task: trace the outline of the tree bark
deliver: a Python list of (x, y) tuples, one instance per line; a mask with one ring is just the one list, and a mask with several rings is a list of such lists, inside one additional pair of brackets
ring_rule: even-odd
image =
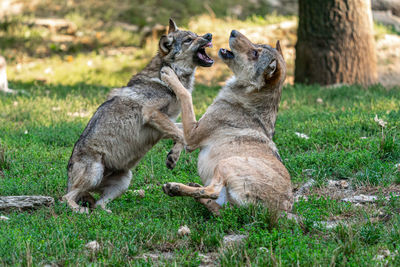
[(295, 77), (295, 82), (311, 84), (317, 83), (323, 85), (338, 84), (342, 83), (347, 84), (352, 84), (354, 83), (366, 85), (377, 83), (376, 56), (370, 0), (299, 0), (299, 16), (298, 39), (296, 46)]
[(0, 210), (4, 210), (17, 209), (19, 210), (32, 209), (38, 208), (42, 206), (49, 206), (54, 204), (54, 200), (52, 197), (44, 196), (0, 196)]

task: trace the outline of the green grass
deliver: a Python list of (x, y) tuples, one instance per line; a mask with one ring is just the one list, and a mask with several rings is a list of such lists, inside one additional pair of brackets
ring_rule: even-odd
[[(134, 175), (130, 190), (144, 189), (147, 195), (142, 199), (130, 191), (108, 205), (114, 211), (111, 215), (99, 210), (87, 215), (75, 214), (59, 201), (66, 189), (66, 165), (74, 145), (91, 115), (111, 88), (81, 83), (40, 85), (36, 83), (15, 80), (10, 87), (25, 89), (30, 95), (0, 95), (0, 195), (50, 195), (56, 199), (56, 206), (32, 211), (15, 211), (4, 213), (11, 220), (0, 222), (0, 265), (42, 265), (48, 263), (71, 265), (103, 264), (108, 265), (152, 265), (151, 261), (135, 258), (147, 252), (174, 252), (173, 260), (160, 260), (162, 264), (195, 266), (201, 263), (199, 253), (218, 252), (218, 262), (223, 265), (327, 265), (331, 263), (348, 266), (375, 265), (374, 256), (384, 249), (395, 251), (400, 241), (400, 199), (382, 200), (378, 207), (359, 207), (341, 202), (326, 196), (312, 196), (295, 204), (294, 211), (304, 218), (298, 223), (285, 218), (277, 219), (262, 208), (226, 208), (221, 218), (213, 217), (204, 207), (189, 198), (172, 198), (162, 194), (161, 185), (167, 181), (199, 182), (196, 166), (197, 152), (184, 154), (173, 171), (167, 169), (163, 162), (173, 142), (164, 141), (155, 146), (133, 171)], [(314, 169), (313, 177), (322, 187), (328, 179), (347, 178), (354, 188), (366, 185), (385, 188), (400, 181), (395, 165), (399, 162), (400, 88), (388, 90), (378, 85), (365, 89), (353, 85), (333, 89), (297, 85), (284, 88), (276, 130), (275, 140), (294, 184), (300, 184), (308, 180), (303, 169)], [(197, 85), (194, 97), (197, 115), (202, 114), (220, 88)], [(246, 233), (249, 238), (239, 247), (220, 251), (223, 236), (231, 233)], [(337, 216), (343, 216), (357, 222), (349, 226), (342, 226), (329, 230), (320, 225), (320, 221), (328, 220)], [(95, 239), (101, 244), (101, 250), (96, 254), (88, 252), (84, 245)], [(181, 225), (187, 225), (191, 230), (191, 236), (181, 237), (176, 233)], [(374, 121), (375, 114), (387, 122), (383, 141), (381, 127)], [(386, 220), (376, 220), (378, 208), (388, 215)], [(387, 259), (391, 265), (400, 264), (399, 255)], [(311, 138), (303, 139), (296, 136), (295, 132), (304, 133)], [(76, 111), (84, 117), (73, 116)], [(324, 103), (318, 103), (316, 98), (321, 98)]]
[[(56, 199), (55, 206), (38, 210), (1, 212), (11, 220), (0, 222), (0, 266), (7, 265), (41, 266), (45, 264), (70, 265), (158, 265), (198, 266), (201, 262), (200, 254), (215, 253), (217, 263), (226, 266), (250, 265), (269, 266), (325, 266), (329, 265), (352, 266), (373, 266), (386, 263), (374, 260), (375, 255), (386, 249), (393, 253), (400, 248), (400, 197), (383, 198), (395, 187), (399, 192), (400, 174), (394, 165), (400, 163), (400, 87), (389, 90), (379, 85), (366, 89), (356, 86), (346, 86), (333, 89), (302, 85), (288, 86), (284, 88), (276, 129), (275, 142), (296, 187), (311, 178), (318, 182), (310, 196), (295, 203), (293, 211), (302, 218), (299, 222), (283, 218), (260, 207), (239, 208), (226, 206), (221, 217), (214, 217), (201, 205), (189, 198), (172, 198), (163, 194), (161, 185), (168, 181), (189, 182), (200, 182), (196, 168), (198, 151), (183, 154), (175, 169), (171, 171), (167, 169), (164, 162), (173, 141), (162, 141), (151, 150), (133, 171), (134, 175), (129, 191), (109, 205), (112, 215), (98, 209), (89, 215), (76, 214), (59, 201), (66, 191), (66, 166), (74, 144), (79, 137), (91, 116), (112, 87), (125, 85), (132, 73), (142, 69), (157, 49), (158, 40), (150, 40), (145, 47), (138, 47), (142, 33), (133, 33), (113, 24), (118, 21), (144, 26), (158, 23), (165, 24), (171, 15), (181, 26), (200, 33), (213, 32), (215, 49), (209, 51), (216, 58), (217, 48), (224, 47), (230, 30), (234, 28), (261, 32), (268, 25), (296, 18), (266, 14), (269, 9), (264, 3), (255, 10), (252, 2), (218, 0), (201, 2), (189, 0), (179, 2), (163, 1), (154, 8), (155, 1), (137, 4), (144, 1), (77, 1), (43, 0), (32, 10), (28, 9), (19, 17), (9, 17), (0, 22), (0, 51), (7, 59), (10, 88), (25, 90), (29, 94), (11, 95), (0, 94), (0, 195), (49, 195)], [(328, 180), (346, 179), (354, 189), (369, 188), (379, 192), (381, 198), (376, 205), (358, 206), (342, 202), (331, 196), (331, 192), (322, 195), (317, 189), (324, 189)], [(78, 31), (73, 42), (60, 42), (52, 40), (53, 34), (47, 29), (29, 26), (25, 22), (31, 18), (51, 16), (68, 19), (77, 25)], [(219, 90), (219, 86), (208, 86), (197, 84), (193, 99), (197, 116), (202, 115)], [(199, 68), (198, 73), (207, 77), (215, 75), (216, 79), (202, 81), (214, 84), (231, 73), (217, 60), (212, 72)], [(239, 246), (222, 250), (221, 242), (226, 234), (248, 234), (247, 240)], [(268, 33), (269, 40), (284, 39), (294, 44), (296, 37), (293, 29)], [(145, 253), (157, 253), (170, 252), (174, 255), (172, 259), (160, 259), (154, 262), (139, 257)], [(322, 223), (339, 218), (351, 221), (351, 225), (340, 225), (333, 229), (326, 229)], [(96, 239), (102, 246), (96, 255), (85, 249), (85, 244)], [(380, 25), (376, 25), (376, 39), (394, 31)], [(232, 16), (230, 8), (239, 3), (243, 6), (243, 13), (238, 17)], [(191, 230), (190, 236), (179, 237), (176, 230), (186, 224)], [(390, 266), (400, 265), (400, 255), (385, 258)], [(388, 123), (383, 130), (374, 120), (375, 115)], [(146, 196), (142, 199), (132, 191), (139, 189), (145, 190)], [(310, 139), (299, 138), (294, 132), (306, 134)], [(214, 16), (205, 4), (213, 10)]]

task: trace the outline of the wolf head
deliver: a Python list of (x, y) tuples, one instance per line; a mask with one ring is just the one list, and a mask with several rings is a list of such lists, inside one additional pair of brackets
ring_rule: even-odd
[(229, 44), (231, 51), (224, 49), (219, 49), (219, 56), (228, 66), (234, 73), (237, 79), (246, 86), (250, 86), (253, 88), (260, 89), (266, 87), (275, 87), (279, 83), (283, 83), (286, 75), (286, 68), (280, 45), (278, 40), (275, 49), (268, 45), (253, 44), (248, 38), (236, 30), (232, 30), (229, 40)]
[(200, 36), (190, 31), (179, 30), (174, 21), (170, 18), (168, 34), (162, 36), (159, 42), (159, 51), (162, 58), (163, 62), (169, 65), (175, 69), (188, 70), (192, 70), (197, 66), (210, 67), (214, 62), (205, 51), (205, 47), (212, 47), (212, 34), (210, 33)]

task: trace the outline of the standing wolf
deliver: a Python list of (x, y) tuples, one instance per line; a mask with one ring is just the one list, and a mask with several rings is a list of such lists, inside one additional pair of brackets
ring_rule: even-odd
[[(88, 213), (89, 209), (78, 205), (77, 200), (82, 199), (90, 203), (90, 206), (99, 206), (107, 211), (106, 204), (126, 191), (130, 183), (132, 176), (130, 169), (135, 166), (146, 153), (162, 138), (172, 139), (175, 143), (167, 157), (167, 167), (174, 168), (183, 147), (184, 141), (182, 131), (173, 123), (180, 112), (180, 105), (175, 95), (160, 78), (160, 69), (164, 66), (169, 66), (177, 73), (180, 82), (187, 88), (189, 95), (193, 89), (195, 68), (199, 66), (210, 67), (214, 61), (205, 53), (205, 48), (211, 46), (212, 35), (209, 33), (199, 37), (193, 32), (179, 30), (174, 22), (170, 20), (168, 34), (161, 37), (159, 44), (159, 52), (141, 72), (133, 76), (126, 87), (115, 89), (110, 93), (108, 100), (99, 107), (91, 119), (74, 147), (68, 166), (68, 192), (63, 198), (75, 211)], [(90, 192), (99, 192), (101, 196), (97, 203), (90, 194)]]
[(189, 149), (201, 148), (198, 160), (198, 171), (204, 186), (193, 184), (168, 183), (163, 186), (164, 192), (171, 196), (190, 196), (195, 198), (213, 212), (218, 214), (220, 206), (227, 202), (237, 205), (245, 205), (251, 203), (260, 203), (272, 209), (290, 211), (293, 203), (292, 187), (289, 173), (282, 163), (275, 144), (272, 139), (275, 131), (275, 123), (283, 85), (286, 73), (286, 65), (278, 42), (275, 49), (267, 45), (260, 45), (254, 44), (238, 31), (233, 30), (230, 36), (229, 43), (232, 50), (220, 49), (219, 56), (225, 62), (235, 75), (225, 86), (200, 120), (196, 121), (192, 103), (191, 96), (187, 91), (184, 84), (180, 83), (173, 70), (167, 67), (161, 70), (161, 79), (169, 84), (180, 100), (182, 105), (182, 118), (185, 140)]

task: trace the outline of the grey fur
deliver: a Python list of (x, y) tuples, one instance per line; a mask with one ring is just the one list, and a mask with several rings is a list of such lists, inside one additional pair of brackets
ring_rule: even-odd
[[(162, 138), (173, 139), (175, 143), (167, 158), (167, 167), (172, 168), (174, 167), (184, 146), (183, 131), (173, 123), (180, 112), (180, 104), (172, 90), (165, 83), (160, 80), (160, 69), (164, 66), (170, 66), (178, 75), (181, 83), (185, 85), (190, 94), (193, 89), (194, 75), (197, 65), (194, 59), (199, 48), (210, 42), (210, 38), (203, 38), (189, 31), (180, 31), (172, 21), (173, 26), (167, 35), (160, 38), (160, 51), (141, 72), (133, 76), (126, 87), (114, 89), (110, 93), (107, 100), (98, 108), (75, 145), (68, 166), (68, 192), (63, 198), (75, 211), (88, 213), (89, 208), (80, 206), (76, 203), (80, 198), (106, 210), (106, 204), (126, 191), (132, 178), (131, 168), (135, 167), (144, 155)], [(99, 192), (101, 196), (97, 203), (90, 194), (90, 192)], [(191, 43), (182, 43), (189, 37), (194, 39)]]

